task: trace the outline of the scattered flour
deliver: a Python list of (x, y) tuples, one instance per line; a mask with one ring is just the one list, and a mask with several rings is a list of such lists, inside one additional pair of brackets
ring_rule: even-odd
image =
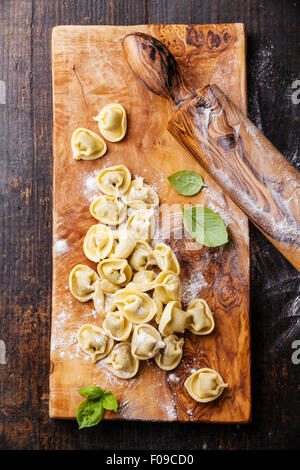
[(175, 373), (169, 373), (167, 377), (167, 380), (171, 382), (175, 382), (176, 383), (180, 381), (180, 378), (178, 376), (177, 377)]
[(55, 254), (60, 255), (61, 255), (67, 252), (68, 250), (68, 245), (67, 240), (63, 239), (58, 239), (60, 240), (55, 241), (54, 246), (54, 250)]
[(151, 177), (151, 183), (149, 180), (148, 184), (150, 184), (153, 189), (157, 192), (159, 192), (160, 189), (165, 182), (165, 177), (163, 173), (160, 173), (157, 178), (153, 177)]
[(99, 170), (95, 170), (91, 173), (88, 173), (84, 179), (83, 182), (83, 190), (82, 192), (87, 198), (90, 201), (94, 200), (95, 198), (96, 197), (100, 195), (100, 191), (97, 185), (97, 176), (99, 172)]
[(82, 195), (83, 194), (90, 201), (94, 200), (97, 196), (100, 196), (101, 192), (97, 185), (97, 176), (101, 170), (102, 169), (109, 167), (112, 163), (110, 159), (106, 157), (101, 169), (97, 169), (92, 172), (87, 173), (83, 179)]
[(228, 226), (232, 221), (232, 217), (227, 207), (225, 210), (221, 207), (213, 202), (214, 201), (210, 199), (206, 204), (206, 206), (207, 208), (212, 210), (215, 212), (220, 215), (225, 225)]
[(187, 305), (196, 299), (199, 294), (199, 291), (204, 287), (208, 285), (206, 281), (202, 272), (195, 270), (191, 270), (190, 275), (188, 279), (184, 279), (181, 283), (182, 295), (182, 303)]
[(133, 402), (128, 400), (124, 400), (126, 401), (121, 402), (119, 406), (118, 411), (125, 419), (131, 419), (135, 412), (136, 408)]

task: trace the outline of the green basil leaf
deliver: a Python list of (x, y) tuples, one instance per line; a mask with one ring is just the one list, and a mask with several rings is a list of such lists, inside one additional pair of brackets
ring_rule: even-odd
[(102, 403), (102, 399), (97, 400), (93, 400), (87, 399), (79, 405), (76, 414), (76, 418), (80, 429), (97, 425), (101, 420), (103, 416), (104, 412)]
[(197, 194), (201, 190), (204, 185), (202, 177), (198, 174), (192, 171), (187, 170), (183, 170), (175, 173), (167, 178), (168, 179), (173, 188), (180, 194), (187, 196), (191, 196)]
[(117, 401), (114, 395), (111, 391), (107, 391), (109, 392), (104, 392), (104, 394), (102, 398), (102, 402), (104, 409), (111, 410), (112, 410), (117, 413), (118, 405)]
[(224, 223), (221, 217), (213, 211), (201, 205), (197, 205), (184, 208), (182, 210), (183, 223), (185, 228), (196, 241), (205, 246), (210, 247), (216, 247), (224, 244), (228, 242), (228, 234)]
[(101, 398), (104, 392), (100, 387), (96, 386), (88, 386), (79, 390), (79, 393), (83, 396), (89, 399), (93, 399), (93, 400)]

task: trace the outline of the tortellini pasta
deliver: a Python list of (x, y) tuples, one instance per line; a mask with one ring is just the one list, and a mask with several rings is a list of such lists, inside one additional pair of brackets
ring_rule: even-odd
[(105, 281), (97, 280), (95, 287), (95, 291), (93, 295), (94, 306), (97, 313), (105, 317), (108, 311), (116, 310), (113, 302), (113, 294), (118, 289), (112, 287), (114, 286), (110, 283)]
[(154, 265), (156, 263), (153, 255), (153, 251), (149, 244), (144, 241), (140, 240), (136, 242), (136, 245), (129, 259), (129, 263), (134, 270), (137, 271), (146, 270), (150, 266)]
[(180, 362), (182, 358), (183, 352), (184, 339), (178, 337), (174, 334), (170, 334), (170, 335), (164, 338), (165, 347), (158, 352), (155, 356), (154, 359), (156, 363), (160, 368), (168, 371), (176, 368)]
[(206, 301), (202, 299), (197, 299), (189, 305), (186, 312), (188, 319), (188, 324), (187, 329), (193, 333), (197, 335), (206, 335), (212, 332), (214, 328), (214, 319), (210, 309)]
[(92, 226), (88, 231), (85, 237), (83, 245), (84, 252), (87, 258), (94, 262), (98, 262), (102, 259), (106, 258), (112, 250), (114, 240), (114, 236), (112, 232), (106, 225), (98, 224)]
[(116, 292), (119, 288), (119, 286), (114, 284), (107, 279), (101, 279), (99, 282), (99, 284), (103, 292), (106, 293), (112, 294)]
[(175, 274), (179, 275), (180, 271), (180, 266), (175, 254), (172, 251), (170, 247), (163, 243), (161, 243), (156, 245), (154, 251), (153, 249), (153, 254), (155, 258), (157, 266), (163, 271), (171, 271), (175, 272)]
[(131, 181), (129, 188), (124, 197), (124, 199), (127, 205), (135, 209), (154, 208), (159, 204), (159, 199), (157, 193), (149, 185), (145, 184), (142, 177), (139, 177)]
[(90, 212), (93, 217), (104, 224), (111, 225), (118, 225), (125, 220), (126, 214), (126, 210), (123, 204), (114, 196), (102, 195), (91, 203), (90, 208)]
[(144, 293), (133, 287), (129, 288), (127, 287), (118, 291), (114, 294), (114, 303), (117, 307), (128, 320), (135, 324), (140, 324), (149, 322), (154, 316), (156, 312), (156, 308), (155, 303), (151, 297)]
[(129, 217), (127, 221), (126, 228), (132, 238), (134, 238), (137, 240), (143, 240), (149, 242), (151, 237), (151, 232), (153, 228), (153, 216), (154, 214), (153, 209), (141, 209), (136, 211)]
[(124, 259), (129, 257), (135, 248), (137, 243), (135, 239), (130, 236), (126, 230), (119, 230), (118, 234), (116, 236), (114, 241), (114, 245), (109, 257), (114, 258), (120, 258)]
[(129, 187), (131, 180), (131, 175), (127, 167), (123, 165), (116, 165), (101, 170), (97, 177), (97, 183), (99, 188), (104, 194), (114, 196), (119, 196), (125, 193)]
[(104, 138), (111, 142), (117, 142), (121, 140), (125, 137), (127, 129), (127, 118), (125, 109), (120, 104), (116, 103), (111, 103), (103, 108), (98, 115), (93, 119), (98, 122), (98, 126), (100, 131)]
[(157, 299), (161, 300), (165, 305), (169, 302), (174, 300), (181, 301), (181, 291), (180, 282), (178, 276), (172, 271), (163, 271), (155, 278), (155, 290)]
[(117, 344), (116, 344), (110, 353), (104, 361), (108, 369), (116, 376), (124, 379), (128, 379), (136, 375), (139, 367), (139, 360), (131, 355), (131, 344), (128, 342), (122, 342)]
[(96, 283), (94, 292), (93, 297), (94, 305), (96, 312), (104, 316), (105, 316), (105, 301), (104, 292), (101, 285), (100, 281), (99, 279)]
[(103, 322), (103, 328), (114, 340), (119, 341), (126, 341), (129, 337), (131, 333), (132, 329), (132, 323), (118, 311), (108, 312)]
[(202, 403), (207, 403), (212, 401), (218, 398), (222, 393), (224, 389), (228, 387), (228, 384), (224, 383), (224, 382), (220, 374), (214, 370), (209, 368), (202, 368), (193, 373), (190, 377), (187, 378), (184, 384), (190, 396), (195, 400)]
[(163, 312), (164, 306), (163, 302), (159, 299), (157, 295), (156, 290), (154, 290), (153, 295), (153, 299), (155, 303), (156, 307), (156, 310), (155, 319), (156, 322), (158, 325), (161, 318)]
[(106, 357), (113, 348), (114, 342), (112, 338), (102, 329), (94, 325), (86, 324), (79, 329), (78, 336), (78, 341), (81, 348), (84, 352), (90, 356), (93, 362), (95, 362)]
[[(186, 311), (182, 310), (179, 301), (172, 301), (168, 302), (159, 320), (159, 330), (163, 336), (175, 332), (179, 332), (183, 333), (185, 329), (187, 329), (197, 335), (205, 335), (211, 333), (214, 328), (214, 320), (208, 304), (202, 299), (197, 299), (189, 305)], [(156, 293), (156, 298), (160, 298), (157, 292)], [(161, 297), (160, 300), (164, 301)]]
[(142, 324), (134, 327), (133, 334), (131, 342), (131, 352), (134, 357), (140, 360), (146, 360), (154, 357), (161, 349), (165, 347), (165, 343), (162, 341), (160, 333), (154, 327), (149, 324)]
[[(184, 310), (181, 304), (180, 268), (177, 258), (169, 246), (164, 243), (157, 243), (153, 249), (151, 243), (152, 223), (154, 219), (154, 208), (160, 203), (156, 192), (139, 177), (133, 180), (128, 169), (123, 165), (116, 165), (102, 170), (98, 175), (97, 182), (102, 193), (90, 206), (90, 212), (100, 223), (91, 226), (84, 238), (83, 249), (88, 260), (98, 263), (96, 272), (88, 266), (80, 264), (73, 268), (69, 277), (69, 287), (74, 297), (83, 303), (93, 299), (95, 311), (103, 317), (102, 328), (92, 325), (85, 325), (78, 331), (78, 339), (81, 349), (90, 356), (93, 362), (103, 359), (106, 366), (113, 374), (122, 379), (128, 379), (135, 376), (139, 367), (139, 361), (153, 359), (159, 368), (168, 371), (176, 368), (182, 359), (184, 339), (173, 333), (184, 333), (186, 329), (197, 335), (206, 335), (214, 330), (214, 318), (206, 301), (202, 299), (195, 300)], [(210, 369), (201, 369), (186, 380), (185, 385), (192, 397), (199, 401), (211, 401), (221, 394), (226, 385), (218, 373)], [(109, 125), (110, 118), (107, 114), (104, 120)], [(126, 210), (132, 211), (126, 221)], [(124, 220), (125, 224), (114, 229), (112, 225), (119, 226)], [(112, 122), (117, 117), (111, 116)]]
[(133, 287), (143, 292), (145, 292), (153, 289), (154, 285), (154, 279), (155, 275), (154, 271), (142, 270), (144, 271), (139, 271), (134, 274), (132, 280), (133, 281), (126, 286), (129, 287)]
[(71, 140), (71, 146), (73, 153), (73, 158), (76, 160), (93, 160), (97, 159), (101, 157), (106, 153), (107, 149), (106, 144), (102, 138), (95, 133), (87, 129), (83, 128), (79, 128), (74, 131)]
[(132, 270), (130, 266), (127, 261), (128, 260), (122, 259), (105, 259), (100, 262), (97, 269), (99, 275), (102, 280), (106, 280), (113, 284), (117, 285), (120, 287), (125, 286), (123, 285), (128, 284), (131, 279), (132, 275)]
[(162, 315), (159, 322), (159, 330), (162, 336), (167, 336), (175, 332), (184, 333), (187, 321), (186, 313), (181, 309), (181, 304), (177, 301), (170, 301), (166, 306), (163, 311)]
[(92, 299), (95, 291), (96, 284), (99, 278), (96, 272), (88, 266), (79, 264), (74, 267), (71, 272), (69, 276), (69, 287), (72, 294), (76, 299), (82, 302), (86, 302)]

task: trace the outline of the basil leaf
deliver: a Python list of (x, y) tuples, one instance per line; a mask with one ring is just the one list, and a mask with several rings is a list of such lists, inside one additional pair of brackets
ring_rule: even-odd
[(118, 406), (117, 401), (114, 395), (111, 391), (107, 391), (109, 392), (104, 392), (103, 399), (102, 397), (102, 402), (104, 409), (111, 410), (112, 410), (115, 412), (117, 412)]
[(79, 405), (76, 414), (76, 418), (80, 429), (97, 425), (101, 420), (103, 416), (104, 412), (102, 403), (102, 399), (97, 400), (93, 400), (87, 399)]
[(187, 196), (191, 196), (197, 194), (201, 190), (204, 185), (202, 177), (198, 174), (192, 171), (187, 170), (183, 170), (175, 173), (167, 178), (168, 179), (173, 188), (180, 194)]
[(96, 386), (88, 386), (79, 390), (79, 393), (83, 396), (89, 399), (100, 399), (102, 396), (104, 392), (100, 387)]
[(228, 234), (224, 223), (221, 217), (213, 211), (201, 205), (197, 205), (184, 208), (182, 210), (183, 223), (185, 228), (196, 241), (205, 246), (210, 247), (216, 247), (224, 244), (228, 242)]
[(114, 395), (111, 391), (105, 391), (97, 386), (88, 386), (79, 390), (79, 393), (87, 398), (85, 401), (80, 404), (77, 410), (76, 414), (76, 418), (80, 429), (87, 427), (91, 427), (96, 425), (100, 422), (103, 417), (104, 409), (116, 411), (117, 413), (118, 405), (117, 401)]

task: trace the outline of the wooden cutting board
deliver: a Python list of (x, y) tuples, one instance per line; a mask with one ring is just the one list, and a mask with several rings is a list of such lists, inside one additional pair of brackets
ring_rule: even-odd
[[(247, 219), (206, 173), (166, 130), (171, 111), (169, 103), (148, 91), (138, 83), (127, 67), (122, 57), (121, 40), (127, 33), (139, 31), (149, 33), (165, 43), (177, 59), (189, 84), (200, 88), (214, 82), (246, 113), (245, 29), (241, 23), (216, 25), (73, 26), (60, 26), (53, 29), (52, 52), (54, 126), (53, 141), (54, 158), (53, 209), (53, 287), (50, 390), (50, 417), (73, 418), (82, 398), (77, 391), (82, 387), (94, 384), (113, 391), (120, 405), (118, 414), (106, 413), (104, 418), (115, 419), (173, 421), (232, 422), (249, 422), (251, 406), (250, 373), (249, 279), (249, 247)], [(86, 323), (101, 324), (102, 320), (95, 313), (92, 302), (82, 304), (73, 298), (68, 288), (68, 276), (73, 266), (79, 263), (87, 264), (95, 269), (96, 265), (85, 258), (82, 246), (85, 233), (95, 222), (89, 212), (89, 204), (99, 194), (95, 182), (96, 175), (102, 167), (124, 163), (134, 175), (140, 175), (157, 190), (161, 203), (172, 207), (171, 214), (166, 209), (158, 236), (174, 249), (180, 262), (184, 306), (199, 296), (205, 298), (215, 315), (216, 328), (213, 334), (203, 337), (186, 334), (183, 360), (174, 371), (166, 372), (160, 369), (151, 361), (141, 361), (140, 369), (136, 377), (126, 381), (114, 377), (99, 363), (93, 365), (79, 349), (76, 336), (79, 327)], [(104, 105), (113, 102), (120, 102), (128, 112), (128, 134), (121, 143), (108, 143), (108, 152), (103, 159), (92, 161), (73, 161), (70, 145), (71, 135), (76, 128), (83, 127), (98, 132), (97, 124), (93, 119)], [(179, 207), (190, 202), (203, 204), (219, 213), (227, 224), (230, 240), (227, 245), (217, 249), (208, 249), (179, 234), (183, 232)], [(207, 404), (196, 403), (188, 394), (184, 387), (184, 379), (200, 367), (209, 367), (219, 371), (229, 387), (217, 401)], [(177, 194), (168, 183), (167, 176), (182, 169), (194, 170), (203, 176), (206, 186), (199, 195), (189, 198)]]

